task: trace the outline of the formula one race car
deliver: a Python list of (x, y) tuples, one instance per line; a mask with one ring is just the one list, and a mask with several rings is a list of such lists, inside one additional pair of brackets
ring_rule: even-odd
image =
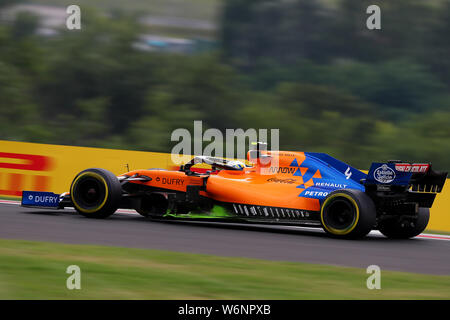
[[(429, 218), (429, 210), (436, 196), (443, 188), (448, 173), (434, 172), (429, 163), (407, 163), (399, 161), (389, 161), (385, 163), (373, 163), (366, 174), (328, 155), (321, 153), (270, 151), (262, 150), (258, 142), (256, 150), (250, 150), (247, 155), (250, 166), (219, 158), (203, 156), (196, 156), (177, 171), (158, 169), (136, 170), (116, 176), (107, 170), (95, 168), (82, 171), (73, 180), (69, 193), (58, 195), (50, 193), (23, 191), (22, 206), (55, 208), (74, 207), (80, 214), (89, 218), (105, 218), (111, 215), (119, 208), (134, 209), (143, 216), (153, 219), (205, 219), (217, 221), (276, 224), (321, 227), (332, 236), (346, 238), (361, 238), (375, 228), (389, 238), (409, 238), (418, 235), (426, 228)], [(199, 163), (210, 165), (210, 170), (194, 168)]]

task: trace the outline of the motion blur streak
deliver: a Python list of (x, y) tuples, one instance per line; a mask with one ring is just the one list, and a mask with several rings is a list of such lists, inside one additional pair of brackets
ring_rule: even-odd
[[(450, 236), (437, 234), (421, 234), (416, 238), (421, 238), (437, 240), (443, 240), (450, 241)], [(294, 226), (290, 227), (282, 226), (275, 227), (275, 229), (279, 228), (288, 230), (295, 229), (307, 231), (322, 232), (320, 229), (304, 227), (300, 227)], [(129, 209), (119, 209), (116, 213), (127, 213), (125, 214), (140, 216), (135, 210)], [(18, 201), (6, 200), (0, 200), (0, 204), (5, 204), (18, 205), (22, 204)], [(373, 231), (369, 234), (373, 235), (382, 236), (380, 232), (376, 231)], [(269, 228), (272, 226), (258, 225), (255, 227), (265, 227)], [(191, 223), (200, 223), (198, 224), (205, 223), (212, 223), (210, 222), (188, 222)], [(67, 208), (64, 210), (70, 210), (73, 208)], [(243, 224), (234, 224), (240, 226)], [(247, 227), (252, 228), (252, 226), (250, 225)]]
[[(91, 167), (101, 167), (109, 170), (118, 175), (127, 171), (127, 164), (130, 169), (155, 168), (174, 169), (170, 154), (160, 153), (92, 148), (64, 146), (29, 143), (4, 141), (0, 141), (0, 150), (11, 153), (19, 153), (24, 154), (48, 158), (52, 160), (52, 166), (45, 167), (46, 171), (33, 171), (21, 169), (11, 169), (0, 166), (0, 196), (19, 197), (22, 190), (45, 191), (60, 193), (67, 192), (72, 180), (78, 172)], [(450, 190), (447, 183), (431, 210), (430, 221), (426, 229), (430, 230), (450, 232)]]
[(296, 228), (285, 228), (258, 226), (213, 224), (209, 223), (179, 223), (155, 222), (136, 215), (117, 213), (107, 220), (85, 219), (71, 210), (58, 211), (54, 210), (42, 211), (20, 207), (16, 205), (0, 204), (0, 238), (55, 242), (74, 244), (93, 244), (137, 248), (155, 249), (226, 256), (243, 257), (282, 261), (304, 262), (365, 268), (372, 264), (377, 264), (384, 270), (391, 270), (431, 274), (450, 275), (450, 254), (450, 241), (418, 238), (405, 240), (393, 240), (383, 237), (377, 233), (372, 233), (363, 241), (339, 241), (329, 238), (321, 231)]

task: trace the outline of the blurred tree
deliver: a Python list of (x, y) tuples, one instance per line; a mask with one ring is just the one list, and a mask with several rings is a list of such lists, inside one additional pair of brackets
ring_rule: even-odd
[(302, 57), (319, 61), (324, 59), (329, 55), (327, 51), (328, 47), (325, 36), (329, 27), (328, 22), (328, 13), (318, 0), (275, 1), (271, 0), (233, 0), (226, 2), (222, 18), (222, 24), (221, 41), (225, 57), (231, 60), (236, 66), (252, 69), (260, 59), (270, 58), (279, 62), (290, 63)]
[[(240, 105), (241, 100), (234, 90), (242, 92), (242, 88), (235, 87), (236, 76), (231, 68), (218, 62), (215, 56), (201, 56), (179, 57), (172, 60), (172, 64), (165, 69), (166, 77), (162, 83), (149, 90), (146, 103), (143, 112), (144, 116), (132, 123), (129, 132), (129, 142), (137, 145), (156, 146), (158, 150), (170, 150), (170, 136), (172, 131), (178, 128), (192, 128), (194, 120), (203, 120), (205, 130), (209, 127), (223, 129), (234, 127), (234, 114)], [(154, 141), (153, 145), (148, 143)]]
[(367, 1), (340, 0), (335, 7), (324, 1), (288, 0), (229, 0), (225, 4), (221, 34), (223, 52), (186, 55), (141, 51), (135, 48), (145, 30), (137, 22), (137, 18), (119, 11), (114, 12), (113, 19), (84, 8), (82, 32), (61, 30), (59, 36), (51, 38), (36, 37), (32, 17), (20, 16), (15, 23), (0, 26), (0, 139), (18, 140), (116, 148), (127, 148), (168, 152), (174, 144), (170, 140), (171, 131), (178, 128), (192, 129), (194, 120), (203, 120), (203, 128), (280, 128), (281, 149), (326, 152), (365, 169), (371, 161), (398, 158), (415, 161), (432, 161), (442, 169), (450, 169), (450, 161), (446, 154), (450, 141), (448, 106), (450, 102), (448, 42), (450, 4), (445, 7), (417, 1), (382, 2), (382, 30), (370, 31), (365, 28)]
[(431, 161), (438, 170), (447, 171), (450, 167), (449, 161), (445, 154), (450, 146), (450, 127), (449, 122), (450, 116), (450, 112), (446, 111), (440, 111), (424, 115), (412, 115), (397, 125), (385, 122), (381, 122), (377, 123), (377, 128), (372, 145), (374, 150), (377, 150), (377, 159), (400, 159), (413, 162), (424, 162)]
[(108, 138), (110, 131), (110, 125), (108, 121), (105, 121), (110, 104), (108, 98), (102, 97), (98, 97), (90, 99), (80, 100), (75, 102), (75, 108), (77, 112), (77, 115), (71, 114), (58, 114), (52, 126), (52, 129), (55, 134), (60, 137), (60, 143), (68, 145), (78, 145), (81, 141), (84, 144), (92, 146), (101, 146), (103, 141)]
[(105, 121), (111, 123), (111, 130), (117, 133), (124, 133), (130, 123), (140, 116), (148, 87), (160, 81), (159, 76), (155, 71), (158, 67), (159, 60), (156, 56), (149, 57), (146, 53), (134, 50), (133, 46), (139, 35), (140, 27), (129, 17), (119, 20), (112, 21), (85, 10), (83, 22), (83, 32), (66, 31), (61, 38), (51, 43), (52, 54), (48, 59), (48, 71), (40, 87), (47, 112), (55, 118), (60, 114), (68, 114), (76, 117), (80, 116), (80, 110), (75, 107), (76, 101), (93, 99), (99, 97), (108, 97), (111, 105), (105, 115)]
[(8, 43), (5, 47), (5, 59), (13, 64), (24, 74), (32, 77), (31, 81), (40, 74), (44, 68), (43, 56), (45, 55), (45, 50), (37, 42), (42, 40), (37, 38), (36, 33), (40, 23), (39, 17), (27, 12), (19, 12), (9, 29)]
[(383, 107), (382, 113), (389, 109), (395, 109), (399, 110), (402, 117), (411, 112), (420, 112), (432, 108), (440, 108), (439, 104), (429, 105), (430, 97), (435, 97), (446, 93), (445, 86), (429, 72), (425, 67), (410, 60), (401, 59), (369, 64), (355, 63), (343, 63), (328, 68), (328, 78), (325, 82), (342, 88), (349, 91), (365, 100)]
[[(207, 122), (210, 126), (221, 129), (228, 128), (233, 125), (232, 120), (232, 115), (239, 107), (241, 99), (239, 92), (245, 90), (236, 81), (236, 74), (232, 68), (219, 62), (216, 56), (210, 56), (201, 55), (197, 56), (174, 59), (165, 84), (161, 86), (161, 90), (172, 93), (172, 105), (176, 106), (181, 105), (188, 105), (195, 109), (204, 113), (203, 120)], [(176, 109), (172, 112), (176, 113)]]
[(380, 53), (379, 47), (382, 43), (380, 35), (384, 27), (384, 17), (386, 13), (383, 6), (381, 16), (381, 20), (382, 30), (368, 30), (366, 26), (366, 21), (368, 17), (366, 13), (367, 7), (373, 3), (367, 0), (356, 1), (348, 0), (340, 0), (336, 6), (337, 9), (333, 12), (333, 17), (330, 22), (331, 26), (328, 36), (324, 36), (324, 41), (328, 41), (330, 48), (329, 54), (331, 58), (361, 59), (368, 61), (377, 60)]
[(424, 50), (429, 50), (426, 46), (427, 38), (431, 36), (433, 31), (431, 29), (432, 25), (437, 18), (435, 14), (436, 9), (432, 1), (412, 0), (399, 0), (395, 1), (385, 1), (382, 5), (382, 28), (381, 37), (383, 41), (380, 43), (382, 50), (378, 55), (379, 59), (396, 59), (406, 57), (411, 60), (416, 60), (422, 55)]
[(36, 106), (33, 102), (31, 84), (26, 77), (22, 76), (18, 70), (14, 66), (8, 65), (0, 61), (0, 139), (11, 140), (39, 141), (48, 136), (48, 131), (39, 129), (37, 126), (42, 121), (39, 116)]
[(292, 112), (297, 112), (297, 106), (301, 105), (300, 111), (302, 116), (309, 118), (319, 117), (325, 112), (337, 112), (344, 115), (348, 118), (357, 117), (361, 115), (369, 116), (373, 113), (370, 107), (356, 97), (342, 92), (332, 87), (323, 86), (308, 84), (281, 84), (277, 89), (279, 99), (279, 103)]
[(278, 48), (280, 53), (287, 57), (286, 62), (291, 63), (297, 61), (300, 57), (314, 61), (318, 61), (322, 62), (327, 60), (330, 56), (328, 40), (326, 35), (330, 30), (330, 26), (329, 22), (331, 13), (330, 10), (326, 10), (319, 0), (296, 0), (284, 11), (287, 11), (286, 18), (281, 28), (279, 28), (276, 37), (284, 39), (284, 46)]
[(427, 35), (427, 39), (425, 46), (428, 50), (423, 55), (423, 62), (431, 66), (431, 70), (440, 78), (446, 82), (447, 86), (450, 86), (450, 43), (449, 39), (450, 29), (450, 1), (447, 0), (443, 3), (442, 8), (439, 8), (439, 13), (434, 20), (434, 23), (431, 32)]
[(0, 10), (3, 6), (4, 7), (8, 6), (12, 4), (16, 4), (24, 1), (22, 0), (0, 0)]
[(220, 32), (221, 32), (220, 36), (224, 54), (227, 58), (235, 60), (236, 64), (245, 66), (250, 64), (252, 58), (250, 54), (252, 44), (247, 37), (252, 35), (249, 24), (254, 20), (253, 8), (255, 5), (261, 3), (261, 0), (250, 0), (246, 1), (240, 0), (230, 0), (225, 2), (220, 22), (221, 26)]
[(22, 12), (18, 12), (14, 21), (12, 27), (11, 33), (14, 40), (18, 40), (34, 35), (39, 27), (40, 21), (39, 17), (29, 12), (24, 11)]

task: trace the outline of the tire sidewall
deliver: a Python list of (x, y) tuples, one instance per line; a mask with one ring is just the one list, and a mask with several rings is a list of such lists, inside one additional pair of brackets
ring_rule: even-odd
[[(70, 189), (70, 196), (75, 209), (82, 215), (91, 218), (104, 218), (109, 216), (115, 212), (119, 206), (122, 192), (120, 183), (115, 175), (111, 172), (107, 170), (98, 168), (92, 168), (81, 171), (72, 182)], [(105, 193), (104, 198), (101, 204), (94, 208), (85, 208), (76, 201), (74, 195), (74, 191), (77, 183), (79, 183), (85, 177), (89, 177), (97, 179), (105, 188)]]
[(379, 231), (384, 235), (389, 238), (396, 239), (406, 239), (414, 237), (418, 235), (423, 232), (426, 228), (428, 224), (430, 215), (429, 208), (420, 207), (418, 213), (417, 220), (414, 227), (408, 227), (402, 228), (397, 221), (388, 221), (381, 223), (379, 227)]
[[(376, 211), (375, 206), (371, 198), (367, 194), (362, 191), (353, 189), (338, 189), (329, 194), (322, 204), (320, 214), (320, 220), (323, 228), (326, 232), (334, 237), (341, 238), (346, 238), (350, 239), (363, 237), (369, 233), (374, 227), (376, 223)], [(338, 230), (326, 225), (325, 220), (326, 213), (326, 208), (334, 199), (338, 199), (340, 198), (344, 198), (350, 201), (355, 207), (357, 216), (351, 226), (342, 230)]]

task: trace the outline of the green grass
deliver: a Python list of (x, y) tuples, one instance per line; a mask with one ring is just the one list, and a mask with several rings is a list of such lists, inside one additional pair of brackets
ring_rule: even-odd
[[(367, 273), (362, 269), (238, 258), (231, 258), (150, 250), (81, 245), (67, 245), (16, 240), (0, 240), (0, 299), (7, 299), (450, 299), (450, 277), (382, 271), (381, 290), (367, 290), (366, 285)], [(67, 290), (65, 284), (68, 276), (65, 272), (67, 267), (74, 264), (81, 268), (81, 290)]]

